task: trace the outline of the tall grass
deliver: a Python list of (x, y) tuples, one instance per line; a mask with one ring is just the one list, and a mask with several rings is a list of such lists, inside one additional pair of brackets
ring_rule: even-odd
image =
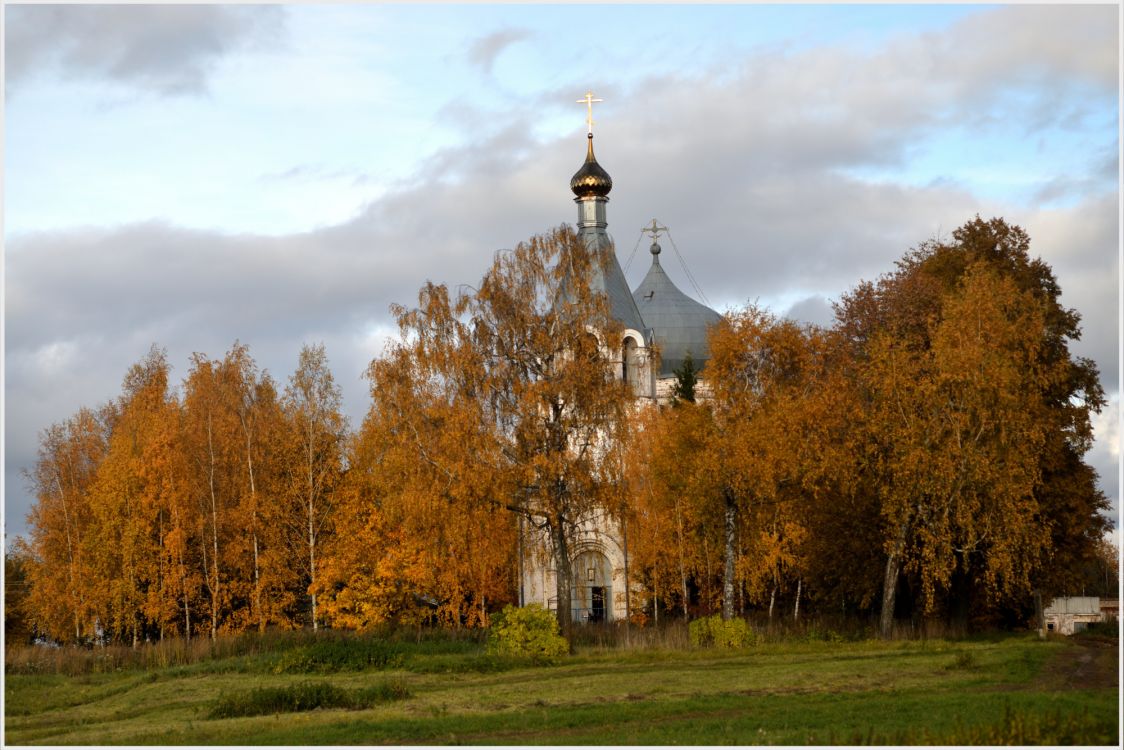
[[(190, 640), (171, 638), (133, 648), (119, 645), (85, 647), (79, 646), (9, 645), (5, 653), (5, 671), (14, 674), (54, 674), (75, 675), (172, 668), (297, 674), (403, 668), (413, 671), (501, 671), (512, 666), (503, 660), (485, 659), (482, 652), (486, 631), (475, 629), (387, 628), (367, 633), (329, 630), (271, 630), (222, 635), (213, 640), (201, 636)], [(573, 645), (579, 651), (596, 652), (625, 650), (678, 651), (691, 649), (688, 622), (679, 618), (666, 618), (640, 626), (621, 621), (574, 626)], [(873, 621), (841, 616), (817, 615), (794, 621), (790, 615), (771, 618), (758, 615), (747, 618), (754, 645), (800, 642), (832, 644), (876, 639), (877, 631)], [(916, 623), (904, 622), (895, 624), (895, 640), (934, 639), (954, 639), (965, 635), (940, 621)]]
[(349, 690), (324, 682), (313, 683), (309, 682), (273, 688), (260, 688), (245, 692), (221, 695), (210, 711), (209, 718), (224, 718), (252, 716), (335, 708), (364, 709), (379, 703), (407, 698), (411, 694), (402, 682), (394, 681), (362, 688)]
[(894, 745), (999, 746), (1062, 745), (1117, 745), (1118, 737), (1114, 727), (1102, 717), (1093, 716), (1087, 709), (1079, 713), (1049, 712), (1018, 710), (1007, 707), (998, 722), (964, 726), (959, 724), (950, 730), (932, 731), (926, 728), (889, 733), (878, 732), (873, 726), (864, 732), (858, 731), (842, 736), (830, 731), (825, 739), (813, 733), (808, 737), (807, 744)]
[(86, 646), (9, 645), (5, 653), (5, 671), (14, 674), (51, 674), (78, 675), (189, 666), (229, 661), (225, 668), (237, 671), (270, 671), (280, 673), (330, 672), (394, 667), (402, 663), (401, 655), (463, 653), (482, 650), (482, 631), (430, 629), (425, 631), (385, 629), (381, 631), (359, 634), (345, 631), (277, 630), (221, 635), (214, 639), (195, 638), (190, 641), (177, 637), (131, 647), (122, 645)]
[[(790, 615), (771, 618), (758, 614), (745, 618), (752, 633), (751, 642), (755, 644), (806, 642), (840, 643), (872, 640), (879, 637), (876, 622), (849, 616), (816, 615), (795, 620)], [(650, 621), (643, 626), (627, 625), (622, 621), (575, 626), (573, 640), (576, 647), (597, 650), (637, 649), (680, 650), (690, 649), (689, 623), (681, 618), (666, 618), (655, 624)], [(897, 640), (959, 639), (968, 635), (963, 631), (940, 621), (925, 621), (920, 623), (901, 622), (895, 624), (892, 639)]]

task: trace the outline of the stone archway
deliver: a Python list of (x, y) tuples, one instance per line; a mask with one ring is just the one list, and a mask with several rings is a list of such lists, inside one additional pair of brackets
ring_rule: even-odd
[(582, 550), (573, 558), (572, 568), (574, 579), (572, 589), (572, 615), (574, 623), (601, 622), (611, 620), (613, 616), (612, 568), (608, 558), (600, 549), (590, 547)]

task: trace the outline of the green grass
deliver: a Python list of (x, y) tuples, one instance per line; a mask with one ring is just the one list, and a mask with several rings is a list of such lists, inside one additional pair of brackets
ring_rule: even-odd
[(1115, 744), (1118, 739), (1116, 648), (1017, 635), (1000, 638), (887, 642), (871, 640), (773, 640), (740, 650), (613, 649), (590, 644), (554, 667), (484, 656), (481, 644), (470, 639), (407, 641), (366, 647), (342, 638), (323, 648), (305, 639), (265, 653), (243, 653), (171, 667), (78, 675), (7, 674), (5, 742), (15, 744), (831, 744)]
[(356, 689), (348, 690), (326, 682), (308, 682), (272, 688), (257, 688), (249, 691), (222, 695), (211, 709), (209, 718), (226, 718), (296, 712), (330, 708), (357, 709), (369, 708), (379, 703), (407, 698), (410, 694), (402, 683), (394, 681)]

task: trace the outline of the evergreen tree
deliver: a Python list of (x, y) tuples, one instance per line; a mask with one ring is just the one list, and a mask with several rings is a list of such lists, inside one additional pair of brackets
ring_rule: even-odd
[(672, 391), (672, 404), (674, 405), (680, 400), (694, 403), (698, 372), (690, 352), (688, 350), (680, 367), (674, 370), (676, 381)]

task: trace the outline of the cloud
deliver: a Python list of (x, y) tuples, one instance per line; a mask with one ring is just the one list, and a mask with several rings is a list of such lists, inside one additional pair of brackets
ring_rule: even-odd
[[(1073, 351), (1096, 360), (1111, 391), (1117, 381), (1118, 216), (1115, 183), (1083, 184), (1088, 170), (1110, 161), (1100, 152), (1051, 178), (1083, 189), (1063, 206), (981, 200), (956, 173), (935, 175), (923, 184), (860, 177), (855, 168), (908, 166), (931, 132), (946, 123), (976, 123), (985, 131), (991, 115), (1039, 117), (1053, 103), (1115, 96), (1115, 53), (1082, 49), (1116, 13), (1112, 8), (1002, 8), (976, 14), (938, 35), (910, 35), (874, 51), (834, 47), (750, 54), (719, 72), (654, 76), (613, 88), (596, 140), (599, 160), (615, 179), (607, 215), (623, 259), (652, 217), (670, 227), (685, 261), (716, 309), (754, 299), (786, 300), (777, 313), (823, 323), (828, 303), (861, 281), (889, 271), (906, 250), (975, 216), (1001, 215), (1027, 229), (1037, 253), (1054, 267), (1067, 303), (1083, 315), (1084, 335)], [(498, 125), (485, 117), (461, 146), (441, 149), (348, 222), (288, 236), (232, 235), (154, 222), (107, 228), (75, 228), (10, 237), (6, 261), (8, 498), (14, 520), (27, 510), (17, 471), (35, 458), (35, 434), (50, 423), (116, 395), (122, 375), (155, 341), (165, 346), (181, 378), (193, 350), (220, 357), (237, 338), (282, 382), (295, 365), (301, 342), (324, 341), (353, 421), (366, 411), (367, 389), (359, 375), (392, 327), (388, 304), (410, 304), (427, 278), (454, 286), (478, 281), (494, 252), (576, 216), (568, 181), (584, 159), (585, 139), (579, 118), (569, 136), (536, 138), (533, 126), (551, 92), (515, 104)], [(487, 70), (508, 41), (493, 35), (475, 41), (476, 63)], [(325, 177), (321, 168), (303, 164), (268, 176), (298, 181)], [(1067, 106), (1035, 121), (1047, 140), (1062, 126)], [(628, 271), (634, 285), (647, 270), (643, 253)], [(684, 291), (692, 288), (675, 266), (667, 270)], [(557, 102), (572, 99), (576, 84), (558, 88)], [(1119, 458), (1117, 452), (1098, 456), (1099, 466)], [(981, 171), (1003, 169), (984, 160)]]
[(1118, 248), (1120, 230), (1117, 195), (1099, 195), (1067, 208), (1046, 208), (1028, 213), (1019, 220), (1031, 237), (1031, 254), (1040, 257), (1050, 265), (1062, 289), (1061, 303), (1081, 313), (1081, 339), (1070, 344), (1071, 351), (1080, 356), (1089, 357), (1097, 363), (1104, 387), (1110, 392), (1116, 389), (1120, 374), (1118, 361), (1119, 325), (1118, 295), (1120, 274)]
[(533, 32), (527, 29), (517, 28), (502, 29), (474, 40), (470, 45), (467, 52), (467, 59), (471, 64), (480, 68), (485, 75), (491, 75), (496, 60), (501, 53), (513, 44), (533, 37)]
[(315, 182), (334, 182), (339, 181), (346, 182), (354, 186), (362, 186), (376, 183), (373, 175), (352, 169), (332, 169), (321, 165), (299, 164), (284, 170), (264, 174), (259, 176), (259, 181), (263, 183), (292, 181), (304, 183)]
[(1085, 458), (1086, 462), (1097, 471), (1100, 478), (1100, 484), (1111, 504), (1110, 515), (1113, 519), (1117, 535), (1115, 543), (1119, 544), (1119, 531), (1121, 526), (1119, 473), (1121, 456), (1120, 451), (1120, 397), (1118, 393), (1111, 398), (1102, 413), (1093, 417), (1093, 424), (1098, 440)]
[(209, 73), (222, 57), (253, 44), (275, 44), (282, 31), (285, 9), (274, 6), (158, 5), (83, 6), (79, 5), (16, 5), (6, 8), (6, 63), (8, 92), (15, 92), (32, 76), (55, 73), (66, 79), (82, 79), (108, 82), (124, 88), (165, 96), (196, 95), (206, 91)]
[(809, 323), (821, 326), (828, 326), (834, 321), (834, 312), (829, 300), (819, 296), (810, 296), (792, 305), (783, 316), (802, 323)]

